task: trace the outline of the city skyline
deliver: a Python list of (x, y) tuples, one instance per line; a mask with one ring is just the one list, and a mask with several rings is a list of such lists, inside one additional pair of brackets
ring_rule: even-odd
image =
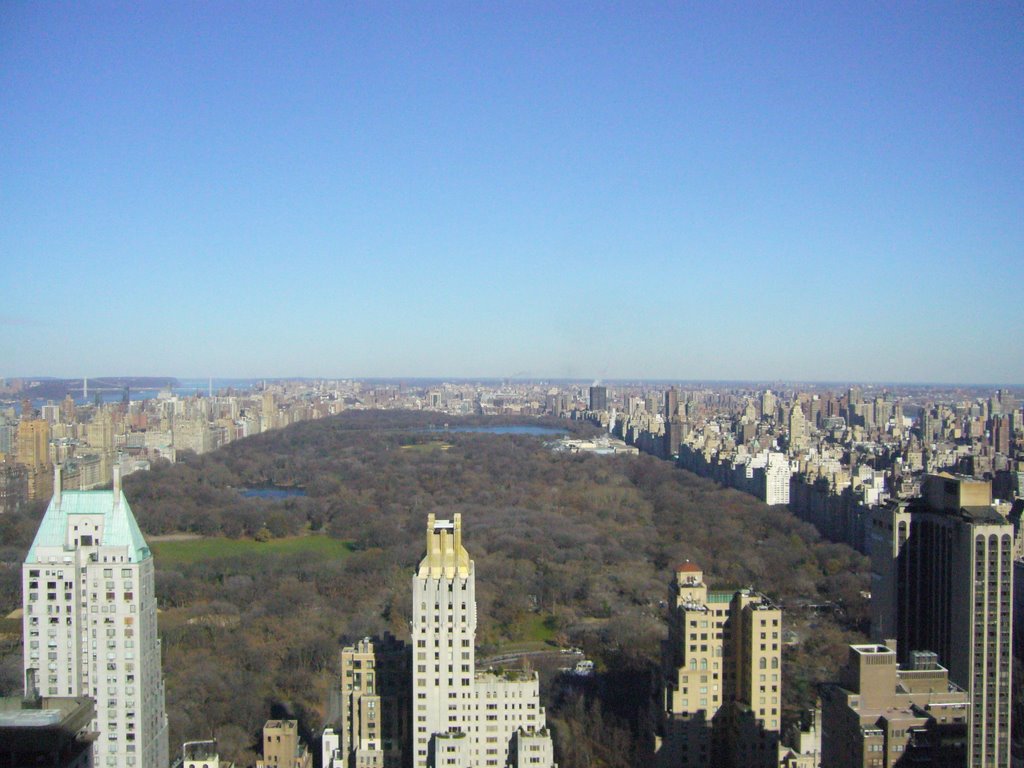
[[(1010, 765), (1012, 650), (1022, 615), (1012, 587), (1023, 569), (1021, 401), (1013, 391), (852, 386), (837, 392), (723, 387), (479, 384), (410, 385), (300, 381), (217, 393), (162, 390), (143, 400), (77, 403), (73, 396), (0, 413), (0, 499), (10, 586), (21, 562), (21, 589), (5, 590), (23, 639), (4, 648), (4, 729), (73, 709), (89, 726), (97, 763), (164, 768), (179, 743), (185, 756), (222, 754), (239, 765), (309, 767), (318, 732), (324, 764), (402, 765), (591, 766), (598, 747), (622, 756), (614, 765), (812, 768), (819, 763), (930, 762)], [(615, 701), (626, 706), (620, 726), (609, 716)], [(650, 725), (633, 734), (628, 713)]]
[(1020, 134), (1024, 123), (1022, 21), (1018, 6), (729, 8), (535, 6), (499, 9), (456, 4), (442, 14), (418, 6), (254, 6), (7, 5), (0, 9), (0, 104), (8, 118), (0, 127), (0, 246), (10, 287), (0, 320), (3, 375), (83, 375), (129, 369), (247, 377), (382, 378), (408, 377), (712, 380), (974, 381), (995, 384), (1024, 383), (1024, 335), (1008, 287), (1024, 279)]
[[(0, 393), (4, 383), (20, 382), (24, 385), (64, 385), (60, 397), (67, 391), (77, 392), (75, 399), (84, 404), (100, 393), (104, 402), (123, 398), (126, 388), (132, 400), (138, 399), (139, 392), (153, 394), (168, 388), (175, 393), (217, 394), (226, 389), (245, 390), (290, 383), (324, 384), (340, 382), (351, 382), (372, 385), (399, 385), (412, 387), (432, 385), (540, 385), (586, 387), (599, 385), (613, 388), (681, 386), (694, 387), (727, 387), (756, 390), (771, 389), (841, 390), (853, 385), (886, 390), (943, 390), (950, 394), (967, 394), (974, 392), (976, 397), (985, 397), (994, 389), (1024, 389), (1024, 384), (1009, 382), (961, 381), (911, 381), (856, 379), (809, 379), (783, 378), (767, 379), (661, 378), (640, 376), (617, 378), (591, 378), (584, 376), (569, 378), (549, 376), (421, 376), (417, 375), (365, 376), (338, 375), (334, 376), (253, 376), (249, 377), (215, 376), (182, 377), (172, 376), (87, 376), (63, 377), (51, 375), (3, 375), (0, 371)], [(32, 399), (53, 400), (53, 395), (37, 395), (31, 387), (23, 391)], [(119, 382), (146, 379), (173, 383), (124, 384)], [(88, 397), (84, 397), (83, 382), (89, 382)], [(7, 399), (20, 399), (17, 395), (9, 394)]]

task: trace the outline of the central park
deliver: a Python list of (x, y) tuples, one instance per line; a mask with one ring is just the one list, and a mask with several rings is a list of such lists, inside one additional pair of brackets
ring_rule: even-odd
[[(551, 450), (550, 435), (459, 429), (504, 421), (464, 419), (440, 435), (427, 413), (353, 412), (255, 436), (202, 456), (186, 454), (125, 478), (125, 493), (154, 553), (172, 746), (196, 738), (217, 738), (224, 758), (252, 763), (263, 722), (274, 712), (288, 713), (312, 736), (328, 722), (342, 644), (385, 631), (408, 640), (411, 615), (411, 575), (421, 555), (425, 516), (462, 513), (467, 547), (476, 563), (480, 659), (579, 649), (595, 662), (596, 675), (583, 680), (538, 665), (560, 766), (642, 764), (652, 748), (652, 697), (656, 689), (668, 583), (678, 562), (700, 562), (714, 587), (755, 587), (782, 605), (784, 618), (783, 701), (786, 724), (814, 705), (817, 684), (834, 678), (850, 643), (862, 640), (867, 627), (868, 564), (856, 551), (824, 540), (788, 511), (718, 486), (654, 457), (571, 454)], [(20, 565), (44, 507), (39, 505), (0, 520), (0, 608), (5, 616), (20, 606)], [(17, 694), (21, 684), (21, 644), (9, 618), (0, 637), (0, 694)], [(596, 431), (588, 423), (557, 421), (543, 425), (588, 436)], [(279, 494), (242, 494), (253, 489), (287, 489)]]

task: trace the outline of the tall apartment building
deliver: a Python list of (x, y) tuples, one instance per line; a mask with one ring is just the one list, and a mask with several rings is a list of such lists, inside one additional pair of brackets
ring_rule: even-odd
[(23, 416), (17, 427), (17, 437), (16, 450), (18, 462), (32, 469), (36, 469), (45, 466), (49, 463), (49, 452), (50, 424), (45, 420)]
[(1005, 455), (1009, 454), (1013, 431), (1012, 429), (1010, 417), (1006, 414), (992, 417), (992, 434), (991, 438), (992, 446), (994, 450)]
[(781, 721), (781, 611), (763, 595), (748, 590), (730, 591), (708, 590), (700, 567), (688, 562), (678, 567), (670, 588), (669, 636), (663, 647), (663, 700), (661, 708), (661, 737), (656, 745), (658, 766), (685, 768), (712, 766), (719, 768), (749, 768), (778, 765), (778, 746)]
[(17, 442), (16, 439), (16, 433), (17, 429), (16, 424), (11, 422), (7, 417), (0, 413), (0, 460), (16, 460), (15, 454)]
[[(450, 520), (439, 520), (431, 513), (427, 521), (426, 552), (412, 581), (413, 605), (412, 618), (413, 764), (418, 768), (463, 768), (506, 765), (513, 745), (521, 743), (520, 731), (550, 743), (545, 726), (545, 714), (539, 700), (539, 685), (536, 673), (496, 674), (475, 671), (475, 634), (477, 623), (474, 564), (462, 543), (462, 522), (459, 513)], [(536, 768), (549, 768), (553, 764), (538, 762)]]
[(354, 645), (344, 648), (341, 653), (341, 712), (336, 751), (324, 763), (326, 768), (400, 768), (408, 764), (408, 751), (402, 749), (408, 744), (410, 704), (410, 650), (406, 644), (387, 634), (382, 638), (364, 638)]
[(883, 645), (850, 645), (849, 659), (838, 684), (827, 686), (822, 690), (822, 764), (834, 768), (885, 768), (898, 765), (962, 768), (967, 765), (967, 732), (970, 709), (969, 697), (963, 689), (950, 683), (947, 670), (939, 665), (933, 652), (913, 652), (909, 664), (898, 666), (895, 650)]
[(274, 392), (264, 391), (262, 398), (262, 407), (260, 413), (260, 431), (264, 432), (277, 427), (277, 406), (275, 400)]
[(677, 417), (665, 424), (664, 441), (662, 452), (663, 457), (667, 459), (673, 459), (678, 457), (679, 449), (683, 439), (684, 431), (684, 423)]
[(808, 443), (808, 434), (809, 430), (807, 422), (804, 415), (803, 409), (799, 401), (794, 400), (790, 411), (788, 428), (789, 430), (789, 445), (791, 450), (800, 450), (806, 448)]
[(24, 465), (0, 461), (0, 514), (18, 512), (28, 502), (28, 470)]
[(968, 735), (969, 765), (981, 768), (1010, 766), (1011, 678), (1014, 526), (993, 509), (990, 483), (944, 474), (925, 476), (921, 497), (907, 502), (893, 502), (875, 512), (869, 533), (869, 550), (872, 561), (872, 638), (878, 643), (894, 637), (901, 662), (909, 661), (912, 651), (933, 651), (949, 672), (950, 679), (967, 691), (972, 705)]
[(758, 479), (762, 498), (767, 505), (785, 505), (789, 503), (790, 497), (790, 481), (792, 473), (788, 458), (785, 454), (773, 451), (768, 453), (764, 468), (759, 473)]
[(592, 411), (602, 411), (607, 410), (607, 388), (603, 386), (595, 385), (590, 387), (589, 392), (589, 409)]
[(678, 416), (678, 390), (673, 386), (664, 392), (664, 418), (667, 423)]
[(18, 463), (26, 467), (29, 499), (44, 499), (53, 492), (50, 482), (52, 470), (49, 455), (50, 423), (43, 419), (35, 419), (23, 415), (17, 427), (16, 457)]
[(59, 466), (55, 472), (54, 493), (23, 565), (23, 631), (26, 694), (34, 689), (44, 696), (91, 697), (97, 703), (92, 729), (99, 734), (94, 746), (95, 765), (99, 768), (164, 768), (168, 765), (168, 736), (157, 622), (153, 559), (121, 488), (119, 473), (115, 467), (113, 491), (62, 492)]

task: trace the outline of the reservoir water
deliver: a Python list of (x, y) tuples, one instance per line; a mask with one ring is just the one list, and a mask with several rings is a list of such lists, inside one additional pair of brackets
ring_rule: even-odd
[(307, 495), (305, 489), (301, 488), (243, 488), (238, 490), (241, 496), (248, 498), (257, 498), (269, 500), (280, 500), (297, 497), (304, 497)]
[(432, 427), (422, 431), (430, 433), (479, 433), (548, 436), (567, 434), (565, 430), (547, 427), (524, 425), (498, 425), (490, 426), (482, 425), (476, 426)]

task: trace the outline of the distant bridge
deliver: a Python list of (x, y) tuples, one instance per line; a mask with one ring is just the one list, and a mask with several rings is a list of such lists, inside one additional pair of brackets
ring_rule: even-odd
[(96, 392), (124, 391), (126, 388), (135, 391), (160, 391), (166, 388), (166, 385), (156, 386), (135, 386), (125, 383), (119, 383), (103, 379), (82, 377), (82, 385), (73, 384), (67, 387), (68, 392), (81, 392), (83, 398), (88, 399), (90, 390)]

